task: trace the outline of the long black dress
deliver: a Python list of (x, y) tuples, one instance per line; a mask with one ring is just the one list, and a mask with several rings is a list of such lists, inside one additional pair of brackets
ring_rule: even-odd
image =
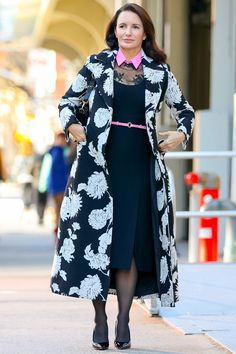
[[(134, 256), (137, 269), (142, 272), (151, 272), (155, 269), (151, 207), (150, 176), (150, 169), (151, 147), (146, 130), (142, 129), (112, 125), (110, 131), (106, 148), (106, 159), (111, 180), (113, 199), (113, 233), (111, 255), (111, 269), (130, 269), (132, 257)], [(125, 64), (121, 69), (117, 66), (115, 70), (114, 90), (113, 121), (145, 125), (145, 90), (142, 72), (137, 72), (131, 64)], [(132, 78), (127, 81), (127, 75)]]

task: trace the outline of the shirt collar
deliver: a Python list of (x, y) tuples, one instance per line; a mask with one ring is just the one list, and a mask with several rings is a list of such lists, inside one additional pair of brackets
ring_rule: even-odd
[(116, 61), (118, 65), (119, 66), (125, 62), (126, 63), (132, 63), (136, 69), (138, 68), (142, 60), (142, 52), (140, 51), (135, 57), (130, 60), (127, 60), (124, 55), (120, 48), (119, 49), (116, 56)]

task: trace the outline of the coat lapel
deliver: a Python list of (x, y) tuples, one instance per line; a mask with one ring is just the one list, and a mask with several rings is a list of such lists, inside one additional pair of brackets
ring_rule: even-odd
[[(162, 91), (162, 84), (164, 80), (164, 70), (162, 66), (157, 64), (153, 59), (147, 56), (142, 49), (142, 62), (144, 75), (145, 87), (145, 116), (147, 131), (154, 155), (159, 157), (156, 129), (157, 131), (155, 113), (158, 109)], [(114, 66), (117, 50), (111, 51), (103, 51), (97, 55), (97, 64), (103, 69), (100, 75), (95, 75), (95, 79), (100, 94), (111, 113), (112, 114), (114, 92)]]
[(95, 78), (98, 88), (100, 94), (108, 108), (110, 109), (113, 107), (114, 87), (114, 81), (113, 83), (114, 75), (114, 65), (115, 57), (117, 52), (118, 51), (115, 50), (111, 51), (105, 51), (100, 53), (97, 57), (98, 62), (103, 66), (102, 74), (97, 78)]
[(164, 69), (159, 65), (151, 58), (146, 56), (143, 50), (142, 52), (142, 61), (144, 74), (145, 86), (145, 116), (148, 136), (155, 156), (159, 155), (157, 148), (158, 147), (157, 136), (157, 132), (156, 134), (157, 129), (156, 124), (155, 114), (158, 109), (161, 97), (162, 89), (161, 85), (164, 80)]

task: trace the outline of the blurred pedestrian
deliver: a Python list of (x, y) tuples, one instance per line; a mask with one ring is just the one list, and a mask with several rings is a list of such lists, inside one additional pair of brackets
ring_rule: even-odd
[[(78, 142), (77, 157), (72, 167), (69, 181), (62, 205), (58, 242), (52, 270), (51, 290), (55, 293), (92, 300), (95, 311), (95, 327), (93, 331), (92, 344), (95, 349), (107, 349), (109, 345), (107, 317), (105, 309), (108, 293), (117, 294), (118, 310), (114, 345), (119, 349), (126, 349), (130, 347), (129, 313), (133, 298), (157, 294), (163, 306), (174, 306), (178, 298), (178, 278), (173, 219), (173, 210), (167, 172), (164, 160), (164, 154), (181, 143), (185, 146), (192, 132), (194, 116), (193, 109), (185, 99), (174, 76), (166, 62), (166, 55), (156, 44), (154, 26), (148, 13), (137, 4), (128, 3), (117, 11), (108, 26), (106, 34), (106, 42), (109, 48), (96, 55), (91, 55), (60, 102), (60, 118), (66, 133), (70, 132)], [(76, 114), (79, 98), (86, 90), (93, 77), (96, 82), (90, 97), (89, 118), (84, 127), (78, 120)], [(171, 109), (171, 113), (177, 124), (177, 131), (169, 131), (162, 134), (164, 141), (158, 143), (161, 104), (165, 101)]]
[(48, 177), (50, 172), (51, 164), (51, 156), (47, 153), (37, 157), (36, 173), (34, 174), (38, 175), (38, 179), (36, 189), (36, 209), (38, 217), (38, 222), (41, 226), (44, 222), (44, 216), (48, 198)]
[(3, 181), (5, 181), (7, 176), (6, 175), (6, 171), (4, 161), (3, 154), (3, 150), (0, 146), (0, 182)]
[[(48, 152), (45, 156), (45, 162), (44, 166), (45, 170), (45, 178), (47, 181), (47, 190), (48, 194), (52, 196), (54, 202), (55, 210), (55, 219), (56, 219), (54, 231), (55, 235), (57, 234), (58, 225), (60, 213), (60, 209), (62, 202), (67, 182), (69, 175), (70, 168), (68, 159), (65, 152), (65, 149), (67, 145), (65, 138), (65, 134), (63, 132), (59, 132), (55, 134), (55, 138), (54, 145), (50, 148)], [(43, 189), (41, 186), (41, 192)], [(49, 175), (46, 177), (47, 173)]]

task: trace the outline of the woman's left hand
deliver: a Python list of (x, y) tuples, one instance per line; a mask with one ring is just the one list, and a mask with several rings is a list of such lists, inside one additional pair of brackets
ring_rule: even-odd
[(185, 140), (185, 134), (181, 131), (167, 131), (165, 132), (159, 132), (159, 135), (164, 138), (164, 141), (159, 144), (159, 148), (162, 153), (165, 153), (169, 151), (173, 150), (180, 144)]

